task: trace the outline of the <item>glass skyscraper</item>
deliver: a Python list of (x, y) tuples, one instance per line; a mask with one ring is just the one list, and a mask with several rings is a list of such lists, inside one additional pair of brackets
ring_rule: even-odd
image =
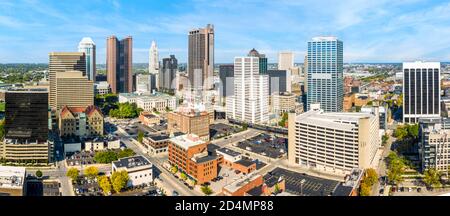
[(341, 112), (343, 109), (343, 42), (334, 37), (316, 37), (308, 42), (307, 62), (308, 60), (308, 83), (307, 104), (307, 108), (309, 111), (311, 103), (320, 103), (321, 108), (326, 112)]

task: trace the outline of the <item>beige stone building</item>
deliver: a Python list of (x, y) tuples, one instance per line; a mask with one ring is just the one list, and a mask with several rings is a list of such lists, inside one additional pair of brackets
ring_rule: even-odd
[(98, 136), (102, 136), (104, 131), (104, 118), (100, 109), (93, 105), (85, 107), (72, 107), (64, 106), (61, 111), (59, 115), (59, 128), (60, 136), (72, 136), (70, 135), (85, 137)]
[(94, 85), (92, 80), (88, 80), (87, 76), (83, 76), (83, 73), (80, 71), (66, 71), (65, 73), (56, 73), (56, 94), (54, 100), (53, 108), (60, 110), (65, 106), (72, 107), (86, 107), (94, 104)]
[(295, 111), (296, 107), (296, 95), (290, 93), (284, 92), (285, 93), (273, 94), (271, 97), (272, 100), (271, 103), (272, 112), (275, 113), (282, 114), (280, 113)]
[(209, 136), (209, 123), (210, 115), (206, 112), (196, 112), (192, 111), (190, 112), (174, 112), (168, 113), (167, 117), (168, 121), (168, 129), (169, 133), (176, 132), (176, 131), (181, 132), (187, 134), (194, 134), (198, 136), (205, 141), (209, 141), (210, 137)]

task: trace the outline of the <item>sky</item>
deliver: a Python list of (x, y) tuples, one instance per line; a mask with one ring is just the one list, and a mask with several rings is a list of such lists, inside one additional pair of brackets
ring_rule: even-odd
[(344, 44), (344, 61), (349, 63), (366, 62), (397, 62), (418, 60), (437, 61), (450, 61), (450, 1), (432, 0), (260, 0), (96, 0), (0, 0), (0, 63), (48, 63), (48, 52), (57, 51), (77, 51), (78, 42), (84, 37), (91, 37), (97, 45), (97, 63), (105, 63), (106, 38), (112, 34), (120, 38), (130, 35), (133, 37), (133, 63), (147, 63), (149, 49), (152, 39), (157, 42), (161, 58), (174, 54), (180, 62), (187, 62), (188, 30), (206, 26), (209, 22), (215, 26), (215, 63), (232, 63), (235, 56), (244, 56), (253, 48), (267, 55), (269, 63), (277, 63), (277, 52), (282, 51), (294, 51), (295, 61), (302, 64), (307, 47), (307, 42), (316, 36), (337, 36)]

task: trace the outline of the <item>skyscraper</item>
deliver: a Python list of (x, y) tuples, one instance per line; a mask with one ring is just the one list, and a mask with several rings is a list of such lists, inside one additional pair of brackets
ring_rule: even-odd
[(52, 109), (56, 109), (56, 74), (63, 73), (67, 71), (72, 71), (74, 70), (81, 71), (83, 75), (86, 75), (86, 61), (85, 54), (81, 52), (53, 52), (49, 54), (49, 80), (50, 84), (49, 95), (49, 104)]
[(335, 37), (315, 37), (308, 43), (307, 62), (308, 67), (307, 71), (308, 75), (308, 82), (307, 89), (308, 87), (307, 100), (307, 108), (309, 111), (311, 103), (319, 103), (325, 112), (341, 112), (343, 109), (343, 43)]
[(225, 65), (220, 65), (219, 68), (219, 75), (221, 83), (220, 88), (220, 93), (221, 103), (225, 103), (226, 101), (226, 97), (231, 96), (233, 95), (234, 87), (234, 65), (232, 64), (229, 64)]
[(278, 70), (289, 70), (294, 67), (294, 53), (292, 52), (280, 52), (278, 55)]
[(86, 76), (87, 74), (89, 80), (91, 80), (95, 82), (96, 72), (96, 46), (92, 39), (89, 37), (84, 37), (80, 42), (78, 47), (78, 51), (81, 52), (85, 53), (86, 61)]
[(193, 30), (189, 32), (188, 62), (188, 75), (190, 83), (191, 89), (207, 89), (205, 90), (213, 89), (213, 81), (214, 59), (214, 25), (208, 24), (205, 28), (201, 28)]
[(154, 74), (158, 74), (159, 66), (159, 60), (158, 49), (155, 41), (152, 41), (150, 50), (149, 51), (149, 73)]
[(174, 55), (170, 55), (170, 58), (164, 58), (162, 62), (162, 68), (159, 73), (159, 85), (160, 91), (171, 92), (173, 92), (176, 88), (174, 80), (175, 80), (176, 74), (178, 67), (178, 62)]
[(136, 92), (141, 93), (150, 93), (151, 91), (151, 82), (150, 78), (151, 74), (137, 74), (136, 77)]
[(267, 74), (268, 66), (267, 59), (265, 55), (264, 54), (260, 54), (257, 50), (253, 48), (249, 53), (248, 56), (251, 57), (258, 57), (259, 59), (259, 70), (260, 74)]
[(417, 123), (419, 118), (424, 117), (440, 117), (440, 62), (424, 62), (418, 61), (416, 62), (407, 62), (403, 63), (403, 71), (404, 75), (403, 84), (403, 99), (404, 103), (403, 110), (403, 119), (404, 123)]
[(259, 74), (259, 57), (236, 57), (234, 61), (234, 92), (233, 96), (227, 97), (227, 117), (235, 120), (253, 123), (266, 123), (269, 119), (269, 79), (268, 75), (263, 75)]
[(57, 110), (61, 110), (64, 106), (73, 107), (86, 107), (94, 104), (94, 85), (92, 80), (88, 80), (87, 76), (83, 76), (81, 71), (67, 71), (64, 73), (57, 73), (55, 81), (56, 89), (55, 106)]
[(133, 91), (132, 66), (132, 38), (133, 37), (129, 36), (119, 41), (116, 36), (111, 36), (107, 38), (107, 54), (106, 58), (107, 76), (107, 80), (110, 85), (112, 93), (129, 93)]

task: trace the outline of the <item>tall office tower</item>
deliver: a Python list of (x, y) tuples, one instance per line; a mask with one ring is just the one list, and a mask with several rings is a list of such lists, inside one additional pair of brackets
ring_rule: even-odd
[(307, 108), (309, 111), (311, 103), (319, 103), (325, 112), (341, 112), (343, 109), (343, 43), (335, 37), (315, 37), (308, 44), (307, 60), (308, 64), (308, 83), (307, 104)]
[(86, 61), (86, 76), (87, 74), (89, 80), (91, 80), (95, 82), (96, 72), (96, 46), (92, 39), (89, 37), (84, 37), (80, 42), (78, 47), (78, 51), (81, 52), (85, 53)]
[(290, 88), (291, 84), (289, 81), (289, 71), (285, 70), (268, 70), (267, 73), (269, 77), (269, 95), (282, 93), (283, 92), (290, 92), (291, 86)]
[(0, 146), (0, 157), (10, 161), (28, 161), (47, 162), (52, 159), (50, 154), (51, 148), (48, 142), (48, 125), (49, 121), (48, 102), (48, 93), (47, 89), (18, 89), (5, 92), (5, 126), (4, 124), (5, 135), (4, 140), (1, 141)]
[(205, 28), (201, 28), (193, 30), (189, 32), (188, 64), (188, 75), (191, 89), (204, 89), (206, 90), (213, 89), (213, 81), (214, 59), (214, 25), (208, 24)]
[(159, 66), (159, 60), (158, 49), (155, 41), (152, 41), (150, 50), (149, 51), (149, 73), (154, 74), (158, 74)]
[(221, 83), (220, 88), (220, 92), (221, 103), (225, 103), (226, 101), (226, 97), (231, 96), (233, 95), (234, 91), (234, 66), (233, 64), (230, 64), (226, 65), (220, 65), (219, 68), (219, 75)]
[(49, 54), (49, 80), (50, 84), (49, 95), (49, 104), (52, 109), (56, 109), (56, 75), (67, 71), (71, 71), (75, 70), (80, 71), (86, 76), (86, 61), (85, 54), (80, 52), (53, 52)]
[(278, 70), (289, 70), (294, 67), (294, 53), (292, 52), (279, 52), (278, 57)]
[(334, 173), (343, 175), (348, 174), (355, 168), (364, 169), (372, 167), (374, 163), (376, 153), (381, 143), (378, 131), (379, 127), (378, 116), (372, 113), (324, 113), (323, 110), (313, 108), (312, 106), (310, 111), (297, 116), (293, 113), (289, 114), (288, 131), (288, 161), (292, 164), (300, 165), (330, 173)]
[(162, 62), (162, 68), (159, 73), (159, 89), (162, 91), (169, 92), (173, 92), (176, 88), (174, 80), (175, 80), (176, 74), (178, 67), (177, 59), (176, 59), (174, 55), (170, 55), (170, 58), (164, 58)]
[(233, 96), (227, 97), (227, 117), (233, 119), (240, 121), (252, 123), (266, 123), (269, 119), (269, 79), (268, 75), (259, 75), (259, 57), (236, 57), (234, 61), (234, 92)]
[(149, 94), (151, 91), (151, 82), (150, 78), (151, 74), (137, 74), (136, 77), (136, 92), (144, 94)]
[(305, 94), (306, 94), (308, 90), (307, 91), (308, 87), (308, 57), (309, 56), (305, 55), (303, 67), (303, 71), (304, 83), (304, 90)]
[(107, 54), (106, 58), (107, 76), (107, 80), (110, 85), (112, 93), (129, 93), (133, 91), (132, 68), (132, 38), (133, 37), (129, 36), (119, 41), (116, 36), (111, 36), (107, 38)]
[(440, 62), (424, 62), (418, 61), (416, 62), (403, 62), (403, 69), (404, 76), (403, 81), (403, 99), (404, 103), (403, 110), (403, 123), (417, 123), (419, 118), (426, 117), (440, 117)]
[(447, 173), (450, 168), (450, 142), (448, 138), (450, 134), (450, 119), (446, 118), (436, 117), (430, 118), (422, 118), (418, 120), (419, 124), (419, 147), (420, 151), (419, 157), (422, 163), (422, 171), (432, 168), (436, 169), (438, 172), (442, 172)]
[(258, 51), (253, 48), (253, 49), (249, 52), (248, 57), (258, 57), (259, 59), (259, 70), (260, 74), (267, 74), (268, 66), (267, 59), (265, 55), (264, 54), (260, 54)]
[(57, 73), (55, 85), (56, 85), (56, 90), (55, 105), (57, 110), (61, 110), (64, 106), (73, 107), (86, 107), (94, 104), (94, 84), (92, 80), (88, 80), (87, 76), (83, 76), (81, 71), (67, 71), (63, 73)]

